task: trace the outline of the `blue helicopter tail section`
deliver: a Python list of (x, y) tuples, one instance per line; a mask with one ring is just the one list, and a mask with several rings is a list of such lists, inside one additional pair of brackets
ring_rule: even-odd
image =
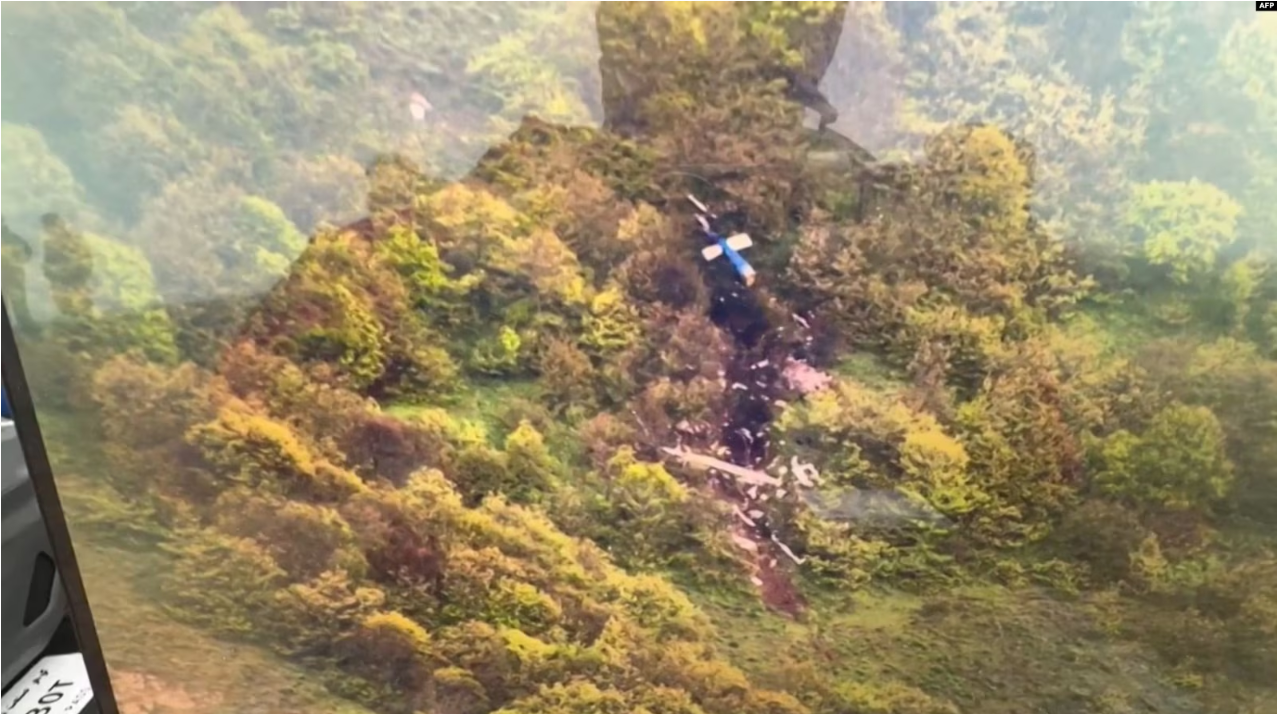
[(744, 257), (725, 242), (721, 241), (720, 243), (727, 258), (731, 263), (734, 268), (748, 286), (752, 284), (755, 276), (755, 271)]

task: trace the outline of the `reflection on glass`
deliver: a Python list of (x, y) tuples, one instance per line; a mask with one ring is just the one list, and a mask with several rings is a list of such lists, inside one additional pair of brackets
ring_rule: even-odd
[(1242, 4), (482, 4), (119, 4), (5, 5), (3, 144), (4, 281), (120, 702), (131, 711), (635, 712), (1262, 711), (1275, 705), (1275, 21)]

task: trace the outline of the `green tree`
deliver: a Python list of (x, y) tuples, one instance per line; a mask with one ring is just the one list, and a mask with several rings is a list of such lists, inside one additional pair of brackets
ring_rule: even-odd
[(1216, 269), (1218, 258), (1234, 241), (1240, 206), (1215, 186), (1194, 180), (1187, 182), (1151, 182), (1134, 187), (1125, 212), (1125, 220), (1145, 261), (1165, 274), (1174, 283), (1183, 284), (1200, 279)]
[(118, 353), (138, 348), (150, 361), (173, 364), (179, 357), (172, 324), (157, 290), (149, 262), (140, 250), (111, 239), (84, 233), (84, 238), (94, 259), (95, 268), (91, 280), (93, 303), (97, 309), (95, 331), (99, 333), (99, 349)]
[(1048, 52), (1047, 28), (1015, 18), (1018, 8), (1008, 5), (941, 5), (927, 20), (918, 42), (905, 44), (908, 72), (905, 83), (908, 97), (904, 115), (904, 129), (927, 136), (945, 128), (979, 122), (998, 126), (1036, 150), (1033, 171), (1035, 212), (1040, 218), (1069, 232), (1069, 238), (1103, 244), (1109, 236), (1113, 198), (1122, 185), (1121, 171), (1128, 153), (1139, 137), (1139, 123), (1125, 124), (1112, 96), (1094, 93), (1079, 85)]
[(597, 522), (608, 525), (600, 530), (599, 538), (627, 563), (639, 567), (660, 565), (678, 553), (680, 547), (689, 544), (692, 537), (692, 527), (690, 518), (691, 494), (659, 464), (638, 461), (630, 448), (622, 448), (607, 465), (602, 510)]
[(40, 131), (31, 127), (6, 122), (3, 126), (3, 146), (0, 153), (3, 158), (3, 174), (10, 178), (5, 184), (2, 197), (5, 218), (20, 230), (30, 230), (39, 225), (39, 218), (47, 213), (71, 216), (83, 205), (82, 190), (71, 170), (49, 147)]
[(959, 712), (958, 708), (952, 703), (931, 696), (919, 689), (898, 683), (873, 684), (862, 682), (839, 685), (835, 690), (835, 702), (839, 703), (838, 711), (849, 712), (901, 713), (910, 712), (951, 713)]
[(251, 635), (260, 623), (269, 621), (273, 607), (272, 594), (287, 581), (285, 575), (263, 546), (253, 539), (232, 537), (211, 529), (193, 529), (178, 532), (166, 548), (175, 558), (173, 569), (164, 575), (163, 586), (164, 592), (188, 619), (215, 630), (240, 635)]
[(509, 706), (495, 712), (508, 713), (542, 712), (549, 713), (619, 713), (630, 712), (631, 708), (623, 693), (610, 689), (601, 689), (592, 682), (581, 680), (573, 680), (567, 683), (558, 683), (551, 685), (542, 685), (535, 694), (514, 700)]
[(526, 420), (522, 420), (516, 428), (506, 436), (504, 445), (510, 477), (513, 481), (511, 485), (502, 491), (516, 501), (533, 501), (538, 494), (548, 491), (556, 481), (558, 472), (561, 468), (556, 459), (551, 455), (541, 434)]
[(0, 247), (2, 254), (3, 277), (5, 303), (12, 310), (15, 330), (21, 333), (32, 334), (39, 330), (32, 317), (29, 305), (27, 277), (27, 269), (32, 257), (32, 247), (23, 237), (10, 229), (6, 219), (3, 224), (3, 232)]
[(1117, 432), (1106, 439), (1102, 448), (1104, 471), (1097, 476), (1097, 483), (1107, 492), (1153, 505), (1182, 510), (1207, 510), (1227, 493), (1233, 481), (1233, 466), (1225, 455), (1224, 434), (1216, 417), (1209, 409), (1174, 403), (1154, 416), (1146, 430), (1137, 435), (1124, 431)]
[(93, 253), (83, 233), (75, 229), (64, 219), (54, 214), (47, 214), (42, 218), (43, 230), (41, 237), (44, 245), (44, 274), (50, 284), (55, 304), (65, 318), (78, 321), (91, 320), (93, 313), (93, 302), (90, 286), (94, 271), (94, 258)]

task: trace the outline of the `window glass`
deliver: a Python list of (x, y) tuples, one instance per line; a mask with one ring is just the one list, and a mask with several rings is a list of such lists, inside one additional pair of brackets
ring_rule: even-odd
[(10, 3), (3, 6), (3, 287), (119, 701), (127, 712), (655, 712), (1262, 711), (1275, 707), (1275, 158), (1278, 154), (1275, 16), (1242, 3), (121, 3)]

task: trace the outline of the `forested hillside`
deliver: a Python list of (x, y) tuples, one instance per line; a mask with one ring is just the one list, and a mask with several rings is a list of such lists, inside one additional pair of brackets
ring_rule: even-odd
[[(136, 591), (184, 624), (238, 647), (266, 648), (339, 696), (381, 712), (676, 712), (1271, 711), (1275, 704), (1275, 346), (1278, 24), (1238, 3), (431, 3), (132, 3), (3, 6), (3, 291), (45, 430), (52, 447), (75, 538), (150, 559)], [(751, 237), (755, 284), (744, 287), (724, 260), (704, 262), (688, 192)]]

